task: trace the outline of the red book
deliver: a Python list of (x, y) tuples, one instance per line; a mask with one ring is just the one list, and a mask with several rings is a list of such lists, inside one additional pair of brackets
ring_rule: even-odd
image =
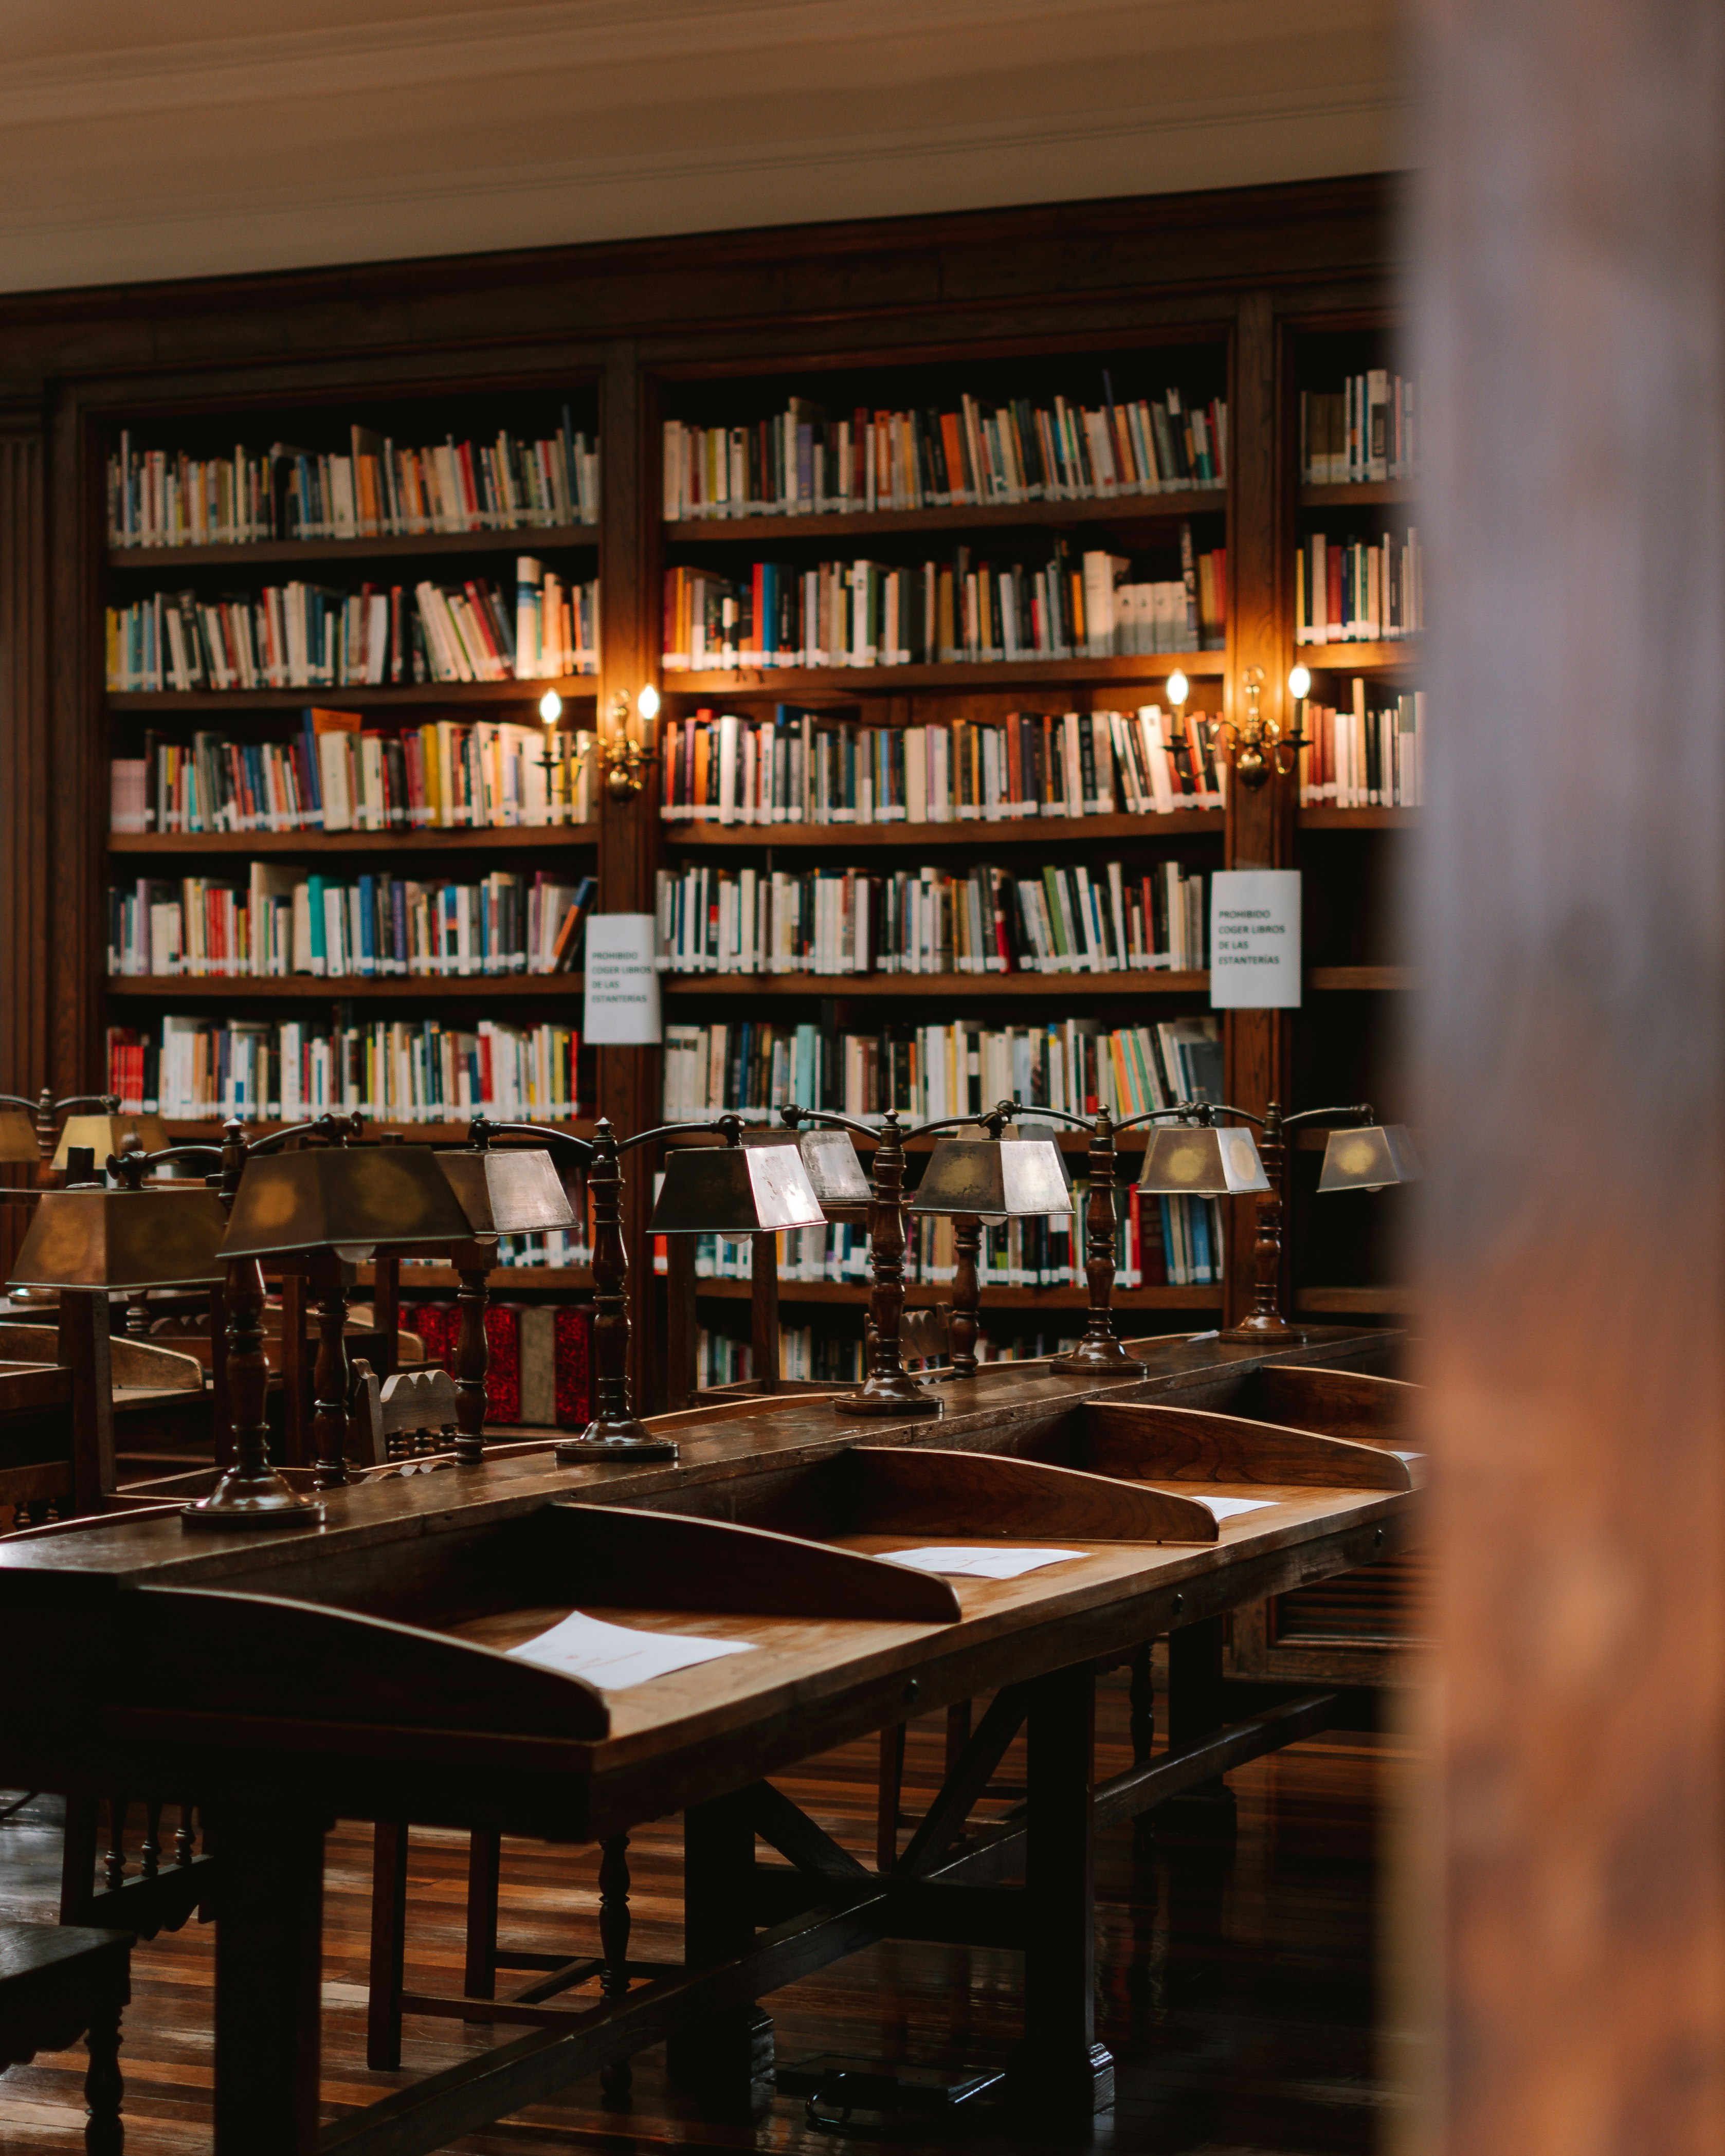
[(486, 1310), (485, 1327), (488, 1355), (485, 1395), (487, 1421), (515, 1425), (521, 1421), (521, 1377), (519, 1305), (492, 1302)]
[(593, 1412), (592, 1366), (593, 1310), (589, 1305), (567, 1305), (558, 1307), (555, 1315), (555, 1401), (557, 1427), (582, 1430), (592, 1419)]
[(457, 1313), (453, 1303), (426, 1303), (402, 1308), (400, 1322), (403, 1328), (414, 1332), (424, 1342), (427, 1365), (449, 1368), (453, 1353)]

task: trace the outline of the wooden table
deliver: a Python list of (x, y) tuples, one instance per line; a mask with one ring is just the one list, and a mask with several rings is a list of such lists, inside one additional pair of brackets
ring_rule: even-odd
[[(1091, 1866), (1095, 1830), (1312, 1727), (1271, 1717), (1214, 1730), (1093, 1791), (1090, 1736), (1094, 1673), (1154, 1636), (1210, 1625), (1229, 1609), (1401, 1548), (1414, 1526), (1413, 1476), (1394, 1451), (1205, 1415), (1204, 1403), (1250, 1385), (1261, 1358), (1201, 1340), (1161, 1347), (1151, 1379), (1109, 1386), (1024, 1367), (944, 1387), (940, 1419), (861, 1429), (806, 1398), (682, 1426), (678, 1463), (557, 1469), (542, 1450), (336, 1492), (318, 1532), (187, 1538), (173, 1520), (120, 1517), (77, 1533), (0, 1544), (0, 1609), (32, 1639), (0, 1739), (0, 1777), (8, 1785), (195, 1797), (218, 1854), (215, 2142), (221, 2156), (296, 2156), (316, 2148), (402, 2156), (440, 2146), (663, 2037), (716, 2109), (746, 2108), (772, 2069), (758, 1999), (880, 1937), (942, 1938), (1022, 1947), (1025, 1958), (1021, 2089), (1042, 2110), (1086, 2116), (1111, 2097), (1111, 2062), (1093, 2038)], [(518, 2038), (318, 2132), (321, 1844), (336, 1817), (424, 1822), (568, 1840), (602, 1840), (675, 1810), (686, 1815), (685, 1965), (586, 2010), (547, 2001)], [(865, 1871), (764, 1779), (814, 1753), (903, 1717), (988, 1692), (997, 1700), (896, 1871)], [(497, 1654), (577, 1606), (615, 1622), (747, 1640), (752, 1650), (613, 1695)], [(878, 1561), (883, 1550), (990, 1537), (1081, 1549), (1081, 1558), (1007, 1582), (939, 1579)], [(968, 1808), (1020, 1723), (1028, 1731), (1028, 1794), (1021, 1818), (960, 1840)], [(1383, 1337), (1336, 1333), (1294, 1359), (1370, 1357)], [(1272, 1501), (1215, 1529), (1193, 1491)], [(757, 1871), (757, 1834), (794, 1867)], [(1189, 1435), (1234, 1431), (1232, 1455)], [(1023, 1889), (994, 1883), (1023, 1862)]]

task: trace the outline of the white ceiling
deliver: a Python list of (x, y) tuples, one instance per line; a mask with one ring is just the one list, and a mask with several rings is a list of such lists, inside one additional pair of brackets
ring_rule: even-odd
[(1408, 108), (1392, 0), (5, 0), (0, 9), (0, 290), (622, 239), (658, 234), (1256, 183), (1405, 166)]

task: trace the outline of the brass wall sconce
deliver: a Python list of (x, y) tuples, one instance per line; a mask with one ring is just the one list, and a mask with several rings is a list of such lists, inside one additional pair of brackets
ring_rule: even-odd
[(606, 787), (612, 798), (621, 802), (639, 795), (646, 784), (650, 767), (657, 762), (656, 721), (660, 706), (660, 691), (650, 682), (641, 689), (633, 705), (641, 723), (639, 737), (628, 732), (632, 706), (627, 691), (619, 690), (613, 696), (608, 708), (611, 731), (601, 747), (606, 769)]
[(1230, 737), (1230, 755), (1233, 769), (1241, 785), (1255, 790), (1265, 785), (1272, 775), (1286, 779), (1297, 771), (1300, 752), (1307, 743), (1304, 731), (1305, 701), (1311, 685), (1309, 671), (1302, 665), (1295, 666), (1288, 678), (1288, 690), (1297, 707), (1292, 728), (1262, 714), (1260, 701), (1266, 677), (1260, 665), (1245, 668), (1240, 678), (1248, 707), (1243, 720), (1215, 719), (1206, 722), (1211, 739), (1217, 742), (1224, 732)]

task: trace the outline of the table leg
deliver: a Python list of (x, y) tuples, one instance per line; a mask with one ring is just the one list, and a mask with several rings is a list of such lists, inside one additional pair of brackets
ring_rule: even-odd
[[(685, 1813), (685, 1963), (691, 1969), (728, 1960), (750, 1946), (755, 1935), (751, 1907), (755, 1837), (745, 1792), (691, 1807)], [(773, 2021), (756, 2004), (701, 2014), (696, 2025), (675, 2032), (668, 2045), (668, 2063), (674, 2080), (696, 2094), (707, 2117), (740, 2121), (764, 2115), (775, 2092)]]
[(315, 1813), (225, 1806), (211, 1811), (223, 1862), (216, 1943), (214, 2146), (216, 2156), (313, 2156), (318, 2147), (323, 1857), (327, 1821)]
[[(1180, 1751), (1223, 1726), (1227, 1719), (1224, 1666), (1224, 1620), (1219, 1614), (1176, 1630), (1168, 1636), (1168, 1740), (1170, 1750)], [(1230, 1840), (1236, 1831), (1235, 1799), (1220, 1777), (1199, 1785), (1158, 1809), (1153, 1816), (1158, 1830), (1191, 1839)]]
[(1024, 2035), (1010, 2067), (1015, 2098), (1040, 2114), (1076, 2123), (1114, 2102), (1114, 2064), (1108, 2050), (1096, 2041), (1094, 2011), (1094, 1831), (1092, 1817), (1094, 1677), (1088, 1666), (1045, 1676), (1028, 1686)]
[(374, 1839), (369, 1969), (367, 2065), (373, 2070), (398, 2070), (401, 2051), (408, 1829), (405, 1821), (378, 1821), (374, 1827)]

